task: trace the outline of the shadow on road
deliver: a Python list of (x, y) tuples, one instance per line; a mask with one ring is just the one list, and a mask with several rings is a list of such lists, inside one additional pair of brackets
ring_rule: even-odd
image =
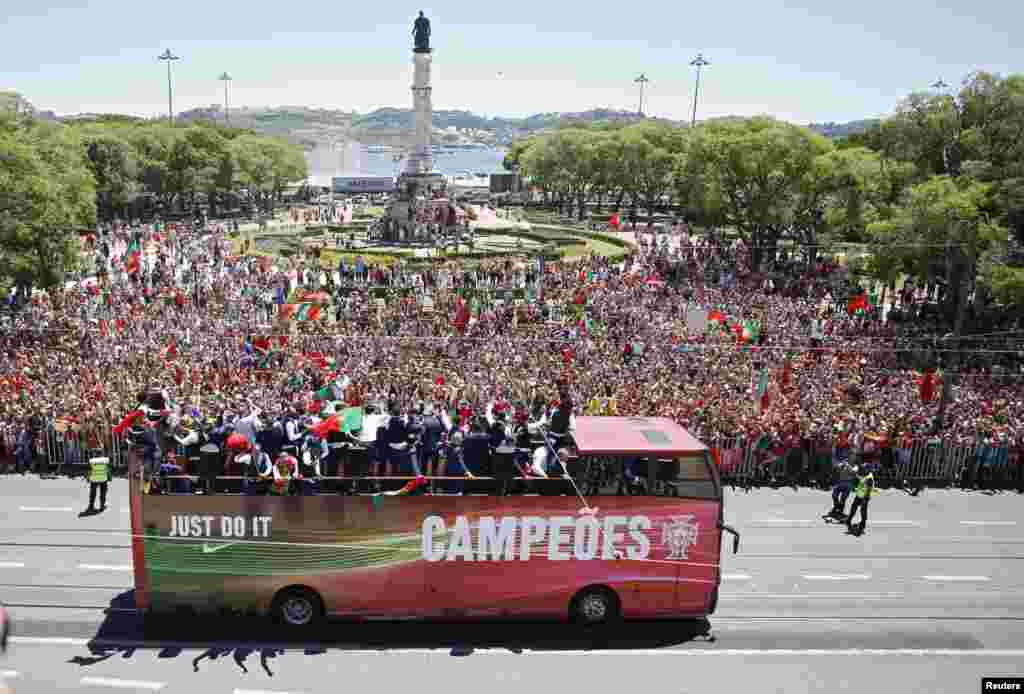
[(183, 656), (186, 650), (206, 649), (198, 656), (192, 658), (193, 671), (199, 672), (203, 663), (231, 659), (243, 673), (249, 672), (249, 657), (258, 656), (260, 669), (272, 677), (271, 660), (287, 651), (301, 651), (307, 655), (325, 654), (333, 650), (380, 652), (405, 649), (435, 649), (456, 656), (470, 656), (478, 649), (505, 649), (516, 654), (523, 651), (619, 650), (669, 647), (708, 637), (711, 628), (707, 620), (625, 622), (610, 630), (587, 629), (557, 622), (379, 622), (332, 621), (314, 631), (291, 634), (264, 618), (232, 616), (162, 615), (144, 615), (134, 611), (133, 593), (127, 592), (115, 597), (105, 620), (89, 643), (89, 656), (75, 656), (70, 662), (86, 667), (117, 657), (130, 658), (139, 651), (157, 651), (157, 658), (171, 659)]

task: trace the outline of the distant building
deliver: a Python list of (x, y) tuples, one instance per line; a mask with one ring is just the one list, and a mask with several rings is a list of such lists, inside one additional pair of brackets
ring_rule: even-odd
[(359, 193), (393, 193), (397, 188), (393, 177), (368, 176), (366, 177), (332, 177), (332, 185), (334, 193), (344, 193), (348, 194)]

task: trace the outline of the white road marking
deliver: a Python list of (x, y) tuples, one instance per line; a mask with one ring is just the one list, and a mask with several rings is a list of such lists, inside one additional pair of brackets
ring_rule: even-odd
[(26, 512), (71, 512), (74, 510), (70, 507), (45, 507), (25, 506), (21, 506), (19, 511)]
[[(650, 649), (624, 650), (539, 651), (530, 653), (535, 656), (546, 655), (594, 657), (647, 655), (656, 656), (785, 656), (789, 657), (809, 655), (816, 656), (882, 656), (955, 657), (960, 656), (1021, 658), (1024, 654), (1024, 650), (1018, 649), (993, 650), (981, 649), (969, 650), (941, 649), (805, 649)], [(492, 653), (496, 655), (503, 653), (507, 654), (508, 650), (496, 649)], [(475, 650), (474, 654), (489, 654), (483, 650)], [(419, 651), (408, 651), (424, 653), (431, 652), (424, 649)], [(391, 655), (399, 651), (386, 651)]]
[(19, 672), (10, 670), (0, 671), (0, 679), (13, 679), (19, 677)]
[(722, 576), (722, 580), (750, 580), (752, 576), (745, 574), (726, 574)]
[(1017, 525), (1017, 521), (1008, 521), (998, 520), (994, 521), (976, 520), (962, 520), (959, 524), (974, 526), (984, 526), (988, 525), (997, 526), (1013, 526)]
[(0, 562), (0, 569), (11, 568), (24, 568), (25, 564), (22, 562)]
[(84, 677), (80, 680), (80, 684), (84, 686), (93, 686), (108, 687), (126, 689), (142, 689), (152, 691), (159, 691), (165, 687), (167, 683), (136, 680), (126, 680), (110, 678), (94, 677)]
[(84, 646), (90, 643), (90, 639), (81, 638), (59, 637), (34, 637), (12, 636), (8, 638), (11, 643), (18, 644), (53, 645)]
[(811, 581), (830, 581), (853, 580), (869, 580), (872, 576), (865, 574), (849, 574), (847, 575), (803, 575), (802, 578)]
[(991, 578), (986, 576), (952, 576), (930, 575), (922, 576), (923, 580), (939, 582), (987, 582), (991, 580)]
[(79, 564), (78, 568), (81, 570), (98, 571), (130, 571), (132, 567), (129, 565), (110, 565), (88, 564)]

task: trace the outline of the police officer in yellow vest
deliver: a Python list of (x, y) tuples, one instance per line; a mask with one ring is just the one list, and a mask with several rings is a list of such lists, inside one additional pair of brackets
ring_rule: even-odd
[[(90, 514), (102, 512), (106, 507), (106, 501), (109, 481), (111, 476), (109, 458), (103, 457), (99, 457), (90, 459), (90, 470), (89, 474), (90, 492), (89, 505), (86, 513)], [(95, 504), (97, 491), (99, 491), (100, 497), (100, 508), (96, 509)]]
[[(864, 466), (858, 473), (857, 481), (854, 492), (855, 496), (847, 521), (847, 525), (850, 532), (859, 535), (865, 530), (869, 500), (875, 491), (875, 484), (873, 472)], [(860, 523), (855, 531), (853, 527), (853, 519), (858, 510), (860, 511)]]

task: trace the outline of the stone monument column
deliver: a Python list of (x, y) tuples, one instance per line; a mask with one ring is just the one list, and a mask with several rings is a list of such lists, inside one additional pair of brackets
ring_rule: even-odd
[(405, 173), (412, 175), (430, 173), (433, 169), (431, 142), (432, 126), (431, 70), (432, 58), (432, 48), (415, 48), (414, 53), (414, 78), (412, 87), (414, 119), (414, 129), (412, 151), (406, 162)]

